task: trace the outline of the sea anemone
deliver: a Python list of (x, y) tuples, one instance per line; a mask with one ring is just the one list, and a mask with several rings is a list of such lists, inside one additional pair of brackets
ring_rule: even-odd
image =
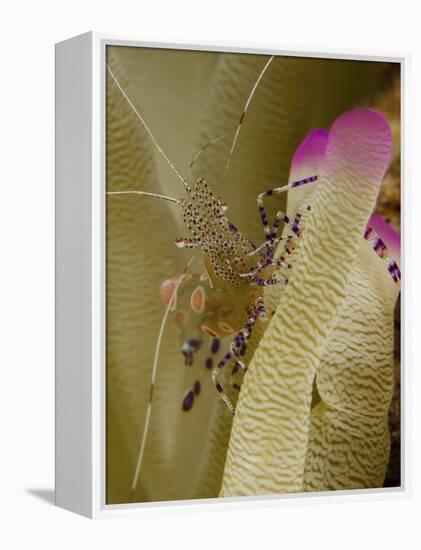
[[(248, 237), (260, 243), (263, 233), (256, 207), (256, 196), (263, 190), (286, 183), (291, 162), (290, 178), (319, 174), (319, 185), (298, 188), (288, 195), (288, 214), (295, 214), (303, 204), (312, 204), (294, 257), (289, 284), (282, 292), (270, 288), (265, 299), (277, 311), (269, 324), (258, 323), (246, 359), (251, 362), (240, 391), (236, 418), (231, 432), (232, 417), (218, 397), (205, 368), (200, 395), (189, 412), (182, 410), (183, 397), (194, 381), (193, 369), (185, 366), (176, 323), (168, 319), (160, 348), (149, 430), (138, 482), (132, 487), (149, 403), (151, 375), (165, 307), (159, 299), (161, 283), (183, 272), (191, 258), (187, 251), (174, 248), (174, 238), (187, 233), (174, 205), (162, 201), (123, 195), (107, 200), (107, 292), (106, 421), (107, 503), (115, 503), (216, 497), (220, 495), (255, 494), (381, 485), (388, 453), (387, 411), (392, 385), (389, 362), (393, 341), (391, 311), (399, 286), (390, 277), (386, 261), (379, 258), (363, 237), (387, 163), (390, 146), (389, 128), (381, 114), (368, 110), (345, 111), (375, 95), (385, 72), (385, 63), (277, 57), (260, 85), (245, 120), (228, 172), (224, 174), (230, 143), (250, 89), (262, 67), (262, 56), (112, 47), (108, 47), (108, 63), (176, 167), (186, 175), (191, 159), (204, 144), (218, 136), (225, 137), (201, 154), (191, 176), (203, 176), (228, 204), (230, 220)], [(140, 190), (178, 196), (183, 191), (121, 93), (109, 78), (107, 85), (107, 191)], [(286, 204), (280, 199), (267, 205), (269, 217)], [(341, 473), (348, 463), (341, 458), (341, 449), (359, 475)], [(191, 268), (200, 273), (200, 257)], [(324, 130), (309, 131), (313, 128), (331, 127), (329, 134)], [(357, 449), (367, 453), (362, 462)], [(351, 438), (355, 433), (361, 447)]]

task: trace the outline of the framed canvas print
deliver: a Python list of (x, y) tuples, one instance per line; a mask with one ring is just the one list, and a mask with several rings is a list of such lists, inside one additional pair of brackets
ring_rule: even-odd
[(56, 45), (56, 504), (90, 517), (173, 504), (223, 505), (259, 499), (364, 497), (404, 491), (403, 370), (401, 366), (400, 297), (403, 278), (401, 247), (402, 99), (407, 57), (213, 44), (158, 44), (88, 33)]

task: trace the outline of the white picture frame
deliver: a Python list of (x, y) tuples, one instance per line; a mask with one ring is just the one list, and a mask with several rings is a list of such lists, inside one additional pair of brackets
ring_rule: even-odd
[[(391, 61), (401, 64), (402, 98), (402, 211), (403, 215), (402, 236), (405, 244), (405, 208), (407, 196), (405, 146), (407, 131), (405, 105), (406, 101), (409, 55), (348, 51), (312, 51), (271, 45), (251, 46), (246, 44), (214, 43), (189, 44), (148, 42), (106, 34), (90, 32), (56, 44), (56, 505), (91, 518), (97, 518), (130, 513), (135, 514), (169, 507), (210, 509), (215, 506), (234, 507), (256, 505), (286, 505), (304, 498), (316, 503), (332, 499), (389, 499), (407, 495), (409, 490), (408, 448), (406, 421), (408, 411), (407, 372), (404, 340), (402, 347), (402, 413), (401, 417), (402, 455), (401, 488), (373, 489), (292, 495), (110, 505), (105, 503), (105, 50), (108, 45), (138, 46), (147, 48), (196, 49), (209, 51), (251, 53), (373, 61)], [(406, 311), (405, 279), (402, 283), (402, 314)]]

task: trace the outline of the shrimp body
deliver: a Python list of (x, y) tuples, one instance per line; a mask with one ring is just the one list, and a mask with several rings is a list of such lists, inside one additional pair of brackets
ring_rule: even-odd
[[(252, 255), (256, 248), (251, 241), (235, 228), (226, 215), (227, 206), (220, 198), (215, 196), (204, 179), (199, 179), (189, 191), (189, 200), (181, 201), (183, 220), (191, 235), (189, 239), (178, 238), (175, 243), (179, 247), (201, 248), (206, 271), (197, 287), (193, 278), (188, 285), (191, 289), (191, 308), (197, 312), (204, 312), (201, 331), (213, 337), (221, 337), (233, 334), (243, 328), (254, 306), (259, 299), (263, 299), (263, 288), (244, 276), (244, 273), (250, 272), (256, 264), (256, 258)], [(168, 287), (168, 280), (163, 284)]]

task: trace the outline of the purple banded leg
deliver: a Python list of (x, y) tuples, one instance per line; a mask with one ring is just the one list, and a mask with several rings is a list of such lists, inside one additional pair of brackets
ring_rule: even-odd
[(258, 278), (256, 277), (252, 282), (259, 286), (271, 286), (281, 284), (287, 285), (288, 283), (288, 279), (282, 279), (272, 278), (268, 279)]
[(401, 273), (397, 263), (393, 260), (388, 263), (388, 270), (392, 277), (395, 282), (399, 282), (401, 279)]
[[(236, 374), (240, 369), (245, 373), (247, 371), (247, 367), (241, 360), (237, 359), (235, 364), (232, 370), (232, 374)], [(245, 349), (246, 351), (246, 348)]]
[(395, 282), (399, 282), (401, 279), (401, 273), (399, 267), (394, 259), (390, 257), (387, 247), (380, 237), (372, 228), (368, 227), (364, 235), (364, 237), (368, 242), (373, 250), (379, 257), (381, 259), (387, 262), (387, 268), (390, 274)]
[[(228, 352), (224, 356), (213, 370), (212, 373), (212, 380), (220, 396), (227, 406), (233, 416), (235, 413), (235, 408), (221, 385), (217, 379), (219, 371), (232, 357), (236, 356), (237, 358), (245, 353), (246, 349), (246, 343), (249, 339), (258, 317), (264, 313), (265, 307), (263, 303), (260, 303), (254, 310), (245, 326), (243, 330), (236, 334)], [(237, 359), (236, 365), (238, 364), (245, 372), (246, 368), (241, 360)]]
[(273, 265), (274, 265), (273, 262), (272, 258), (273, 254), (272, 251), (270, 257), (269, 255), (263, 260), (257, 263), (255, 267), (249, 272), (244, 273), (240, 273), (239, 276), (245, 278), (253, 277), (262, 270)]
[(302, 214), (298, 212), (295, 217), (294, 222), (297, 225), (299, 225), (302, 215)]
[[(285, 245), (284, 250), (286, 254), (290, 254), (292, 252), (288, 247), (295, 236), (290, 235), (285, 237), (279, 237), (266, 241), (250, 254), (249, 252), (249, 257), (256, 252), (266, 248), (266, 252), (262, 255), (262, 259), (258, 262), (252, 270), (246, 273), (241, 273), (239, 277), (253, 277), (265, 268), (274, 266), (281, 267), (285, 263), (285, 259), (283, 256), (281, 260), (274, 261), (273, 258), (275, 251), (274, 245), (279, 242), (285, 241)], [(298, 224), (301, 218), (301, 214), (297, 214), (296, 219)], [(291, 264), (287, 264), (287, 268), (291, 268)]]
[[(293, 221), (282, 211), (278, 211), (275, 217), (275, 220), (272, 229), (272, 238), (276, 238), (279, 228), (281, 222), (283, 222), (289, 227), (296, 237), (301, 237), (302, 230), (299, 226), (302, 216), (301, 212), (297, 212)], [(305, 210), (309, 211), (311, 207), (309, 205), (305, 205)]]
[[(296, 249), (294, 248), (291, 249), (291, 245), (299, 238), (297, 235), (289, 235), (281, 239), (284, 243), (283, 253), (281, 254), (290, 255)], [(271, 245), (268, 249), (267, 253), (266, 253), (265, 257), (273, 259), (275, 252), (275, 248)], [(274, 260), (276, 264), (280, 268), (279, 260)], [(301, 215), (298, 219), (298, 215), (296, 217), (298, 220), (297, 227), (301, 217)], [(281, 262), (285, 262), (285, 259), (283, 255)], [(274, 243), (280, 238), (275, 238)], [(276, 231), (278, 231), (279, 227), (275, 227)], [(300, 227), (300, 236), (302, 231)], [(272, 240), (267, 242), (272, 243)], [(289, 264), (288, 265), (290, 268)]]
[(242, 388), (240, 386), (239, 384), (235, 382), (234, 377), (238, 372), (241, 368), (244, 374), (247, 370), (247, 367), (245, 366), (243, 362), (238, 359), (237, 359), (235, 364), (231, 371), (230, 380), (230, 384), (232, 388), (238, 391)]
[[(245, 278), (250, 278), (252, 283), (253, 282), (260, 286), (264, 286), (278, 284), (287, 284), (289, 280), (285, 279), (280, 279), (272, 277), (268, 279), (265, 279), (257, 277), (256, 276), (259, 272), (268, 267), (275, 267), (279, 269), (283, 268), (292, 269), (292, 265), (286, 262), (285, 256), (281, 256), (276, 260), (273, 259), (273, 252), (271, 252), (271, 255), (266, 258), (266, 260), (259, 262), (252, 271), (245, 273), (240, 273), (239, 276)], [(291, 254), (292, 252), (289, 248), (285, 247), (284, 253)]]
[[(240, 274), (240, 277), (254, 277), (253, 282), (260, 286), (264, 286), (280, 284), (287, 284), (289, 280), (276, 278), (264, 279), (255, 277), (258, 273), (267, 267), (275, 266), (279, 268), (284, 267), (291, 269), (291, 264), (287, 264), (284, 255), (281, 255), (276, 261), (273, 258), (275, 252), (274, 243), (281, 241), (285, 241), (285, 244), (283, 254), (290, 255), (292, 252), (290, 245), (294, 238), (299, 238), (302, 231), (299, 227), (300, 222), (302, 217), (301, 213), (297, 213), (295, 217), (294, 222), (290, 222), (289, 218), (284, 215), (284, 220), (288, 221), (290, 226), (295, 230), (295, 234), (284, 237), (277, 237), (276, 235), (279, 229), (279, 223), (278, 219), (274, 222), (271, 239), (265, 242), (267, 250), (263, 257), (250, 272)], [(263, 249), (263, 245), (259, 245), (259, 249)], [(310, 206), (308, 206), (306, 210), (310, 210)]]
[(300, 237), (301, 233), (299, 226), (296, 222), (291, 220), (284, 212), (278, 211), (276, 215), (274, 223), (272, 229), (272, 235), (271, 233), (272, 238), (275, 238), (279, 229), (280, 223), (283, 222), (291, 229), (295, 236)]
[(228, 360), (234, 355), (234, 351), (231, 349), (223, 358), (217, 366), (213, 369), (212, 374), (212, 381), (215, 387), (222, 399), (224, 401), (233, 416), (235, 413), (235, 408), (228, 397), (223, 388), (221, 384), (218, 382), (217, 377), (218, 373), (218, 369), (223, 367)]
[(288, 237), (281, 236), (276, 238), (272, 241), (271, 240), (265, 241), (251, 252), (250, 252), (246, 255), (251, 256), (252, 256), (262, 251), (266, 248), (269, 248), (282, 241), (287, 239)]
[(380, 237), (372, 228), (368, 227), (365, 232), (364, 237), (369, 243), (374, 251), (380, 258), (384, 258), (387, 248), (385, 244)]
[(282, 268), (291, 269), (292, 269), (292, 265), (288, 263), (286, 263), (286, 259), (284, 256), (280, 256), (276, 261), (275, 264), (278, 269)]
[(291, 269), (292, 268), (291, 264), (287, 264), (283, 255), (278, 259), (273, 261), (272, 257), (268, 257), (263, 261), (259, 262), (252, 271), (245, 273), (240, 273), (239, 276), (243, 278), (251, 278), (254, 280), (255, 277), (259, 272), (268, 267), (275, 267), (279, 268), (284, 267)]
[[(254, 278), (250, 281), (260, 286), (266, 286), (282, 284), (288, 284), (288, 279), (280, 279), (277, 277), (271, 277), (268, 279), (261, 278), (256, 276), (260, 270), (266, 267), (276, 267), (279, 269), (283, 268), (291, 269), (293, 265), (286, 263), (286, 259), (284, 255), (282, 255), (276, 260), (274, 260), (269, 256), (265, 262), (260, 262), (252, 272), (239, 275), (242, 276), (251, 276)], [(290, 241), (288, 238), (284, 250), (284, 254), (290, 254), (291, 250), (287, 247)]]
[(290, 249), (290, 245), (293, 240), (293, 236), (289, 235), (287, 239), (285, 245), (284, 250), (285, 254), (289, 255), (292, 254), (293, 250)]
[[(296, 214), (293, 222), (286, 216), (282, 212), (278, 212), (275, 219), (272, 229), (272, 235), (276, 237), (279, 230), (280, 222), (283, 221), (290, 227), (294, 234), (295, 235), (288, 235), (285, 240), (284, 254), (289, 255), (294, 251), (290, 247), (291, 243), (296, 239), (300, 238), (302, 234), (303, 229), (300, 225), (302, 217), (302, 213), (298, 212)], [(281, 256), (281, 263), (285, 262), (285, 258)], [(309, 211), (311, 207), (309, 206), (304, 207)], [(291, 267), (289, 263), (288, 265), (289, 269)], [(281, 266), (278, 262), (278, 266), (281, 267)]]
[[(259, 272), (268, 267), (275, 267), (279, 268), (284, 267), (291, 269), (292, 268), (291, 264), (287, 263), (284, 255), (282, 255), (276, 260), (272, 259), (275, 251), (273, 245), (278, 239), (272, 242), (271, 241), (267, 241), (268, 250), (262, 260), (256, 264), (256, 266), (249, 272), (240, 274), (240, 277), (250, 278), (252, 277), (254, 278)], [(288, 255), (292, 253), (292, 251), (289, 246), (294, 238), (295, 237), (291, 235), (287, 237), (283, 237), (282, 240), (285, 240), (285, 245), (284, 249), (283, 254)], [(287, 283), (288, 282), (283, 280), (279, 280), (276, 282), (270, 282), (267, 284), (277, 284), (283, 282)], [(260, 286), (266, 286), (264, 283)], [(260, 282), (264, 279), (259, 279)], [(255, 280), (252, 282), (256, 282)]]
[[(318, 177), (317, 175), (295, 181), (285, 186), (272, 189), (264, 192), (258, 195), (257, 199), (257, 203), (266, 238), (268, 240), (275, 238), (269, 224), (267, 220), (267, 215), (264, 208), (263, 202), (263, 198), (269, 196), (276, 194), (280, 194), (294, 188), (310, 183), (317, 181)], [(284, 217), (283, 221), (289, 225), (294, 233), (296, 233), (297, 225), (290, 221), (286, 214), (279, 212), (278, 214)], [(278, 223), (279, 226), (281, 218)]]
[(227, 406), (233, 416), (235, 413), (235, 408), (231, 401), (225, 392), (221, 384), (217, 381), (218, 372), (229, 360), (229, 359), (235, 355), (239, 352), (233, 348), (222, 358), (222, 359), (218, 365), (214, 369), (212, 372), (212, 380), (220, 396)]

